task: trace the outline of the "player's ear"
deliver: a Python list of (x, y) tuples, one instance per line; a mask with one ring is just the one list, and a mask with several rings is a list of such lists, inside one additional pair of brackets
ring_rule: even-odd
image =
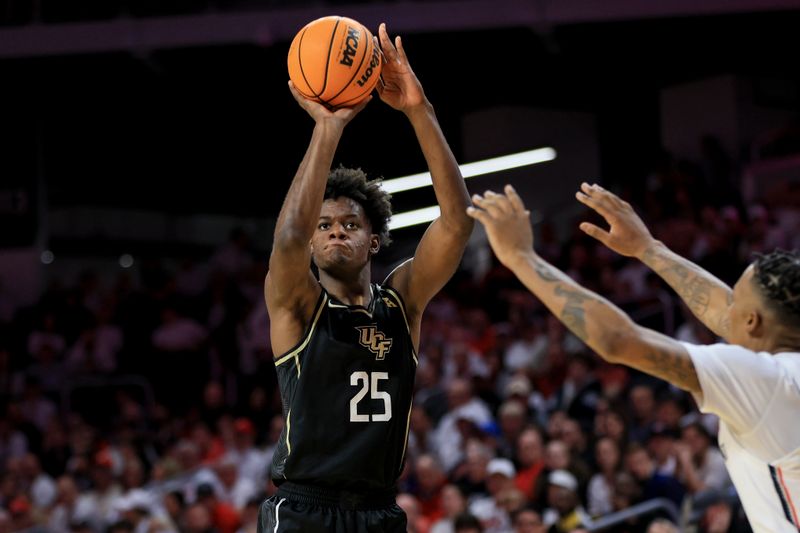
[(371, 234), (370, 241), (370, 255), (374, 255), (377, 254), (380, 248), (380, 239), (379, 235), (375, 234)]
[(748, 314), (745, 324), (745, 329), (748, 334), (753, 337), (760, 337), (764, 335), (763, 327), (764, 329), (763, 316), (756, 310), (751, 310)]

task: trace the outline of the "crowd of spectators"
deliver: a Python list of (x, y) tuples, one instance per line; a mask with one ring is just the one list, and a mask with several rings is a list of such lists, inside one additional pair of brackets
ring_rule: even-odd
[[(87, 270), (76, 280), (53, 280), (35, 306), (0, 315), (0, 532), (255, 532), (259, 502), (276, 490), (268, 475), (272, 451), (284, 428), (262, 295), (266, 258), (253, 256), (246, 233), (238, 231), (207, 261), (184, 260), (168, 267), (168, 261), (141, 259), (136, 276), (123, 272), (112, 282)], [(699, 532), (747, 531), (716, 441), (717, 420), (698, 412), (691, 397), (659, 380), (602, 361), (573, 336), (500, 265), (477, 278), (462, 270), (430, 305), (423, 320), (419, 363), (406, 460), (397, 500), (409, 516), (409, 531), (420, 533), (581, 532), (591, 520), (657, 497), (673, 502), (682, 517), (694, 513)], [(772, 195), (769, 205), (744, 205), (733, 189), (716, 196), (720, 164), (684, 168), (667, 159), (638, 188), (626, 192), (660, 239), (729, 282), (734, 282), (755, 251), (796, 247), (800, 218), (793, 191)], [(712, 343), (718, 340), (690, 315), (663, 283), (640, 264), (620, 258), (578, 232), (560, 243), (547, 226), (537, 228), (537, 249), (574, 278), (622, 306), (637, 319), (691, 343)], [(657, 512), (614, 525), (610, 532), (676, 532), (675, 516)]]

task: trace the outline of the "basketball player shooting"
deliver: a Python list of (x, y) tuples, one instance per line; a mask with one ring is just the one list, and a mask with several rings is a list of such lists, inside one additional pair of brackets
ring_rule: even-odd
[(798, 533), (800, 494), (800, 332), (800, 256), (780, 251), (758, 257), (742, 274), (733, 289), (654, 239), (630, 205), (599, 186), (583, 184), (576, 197), (603, 217), (610, 227), (608, 231), (584, 222), (580, 229), (620, 254), (640, 259), (671, 285), (699, 319), (731, 344), (700, 346), (679, 342), (658, 332), (636, 325), (624, 312), (600, 296), (584, 288), (542, 259), (534, 250), (529, 214), (513, 187), (507, 186), (504, 194), (475, 195), (467, 213), (485, 226), (494, 253), (571, 331), (608, 362), (625, 364), (669, 382), (693, 394), (702, 412), (717, 414), (721, 420), (719, 442), (729, 470), (753, 530), (757, 533)]
[[(367, 103), (334, 111), (305, 98), (290, 86), (294, 98), (315, 121), (311, 142), (295, 176), (278, 217), (264, 294), (271, 321), (271, 339), (286, 423), (274, 456), (270, 472), (279, 490), (261, 506), (258, 532), (302, 531), (307, 532), (406, 532), (406, 514), (395, 504), (395, 484), (404, 464), (421, 317), (426, 305), (457, 269), (474, 222), (465, 214), (470, 201), (460, 171), (419, 82), (411, 68), (399, 37), (392, 43), (382, 23), (378, 38), (385, 60), (378, 90), (381, 100), (408, 116), (428, 165), (442, 215), (428, 227), (412, 258), (399, 265), (381, 285), (371, 283), (371, 259), (388, 240), (388, 222), (391, 212), (388, 194), (359, 170), (330, 167), (344, 127)], [(309, 270), (311, 261), (318, 267), (319, 280)]]

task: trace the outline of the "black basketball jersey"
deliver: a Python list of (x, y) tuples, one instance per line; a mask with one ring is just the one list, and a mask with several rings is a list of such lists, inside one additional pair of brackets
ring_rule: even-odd
[(316, 306), (311, 324), (300, 343), (291, 351), (275, 359), (285, 421), (285, 426), (273, 457), (271, 475), (277, 486), (284, 480), (346, 490), (392, 490), (402, 469), (406, 448), (417, 359), (415, 355), (403, 301), (394, 289), (372, 284), (372, 298), (368, 307), (345, 305), (333, 298), (323, 289)]

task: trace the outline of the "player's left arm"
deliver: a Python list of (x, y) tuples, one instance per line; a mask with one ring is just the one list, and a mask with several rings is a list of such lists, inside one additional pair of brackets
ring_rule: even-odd
[(466, 208), (470, 203), (469, 196), (455, 158), (443, 134), (433, 109), (409, 64), (400, 37), (396, 37), (394, 44), (389, 38), (385, 25), (381, 24), (379, 31), (380, 46), (385, 58), (378, 90), (381, 99), (392, 107), (405, 113), (412, 125), (431, 174), (436, 197), (442, 213), (427, 229), (416, 250), (414, 258), (402, 264), (393, 271), (386, 282), (401, 292), (406, 304), (410, 322), (417, 323), (430, 299), (440, 290), (457, 269), (473, 227), (473, 222), (466, 214)]
[(635, 324), (627, 314), (606, 299), (583, 287), (539, 256), (533, 249), (533, 236), (528, 212), (513, 187), (507, 186), (505, 195), (488, 192), (485, 196), (473, 195), (475, 207), (468, 208), (468, 213), (484, 225), (490, 243), (498, 259), (513, 272), (528, 289), (568, 328), (599, 355), (609, 362), (624, 364), (665, 380), (685, 390), (699, 394), (701, 390), (696, 370), (687, 349), (677, 341), (662, 334)]

